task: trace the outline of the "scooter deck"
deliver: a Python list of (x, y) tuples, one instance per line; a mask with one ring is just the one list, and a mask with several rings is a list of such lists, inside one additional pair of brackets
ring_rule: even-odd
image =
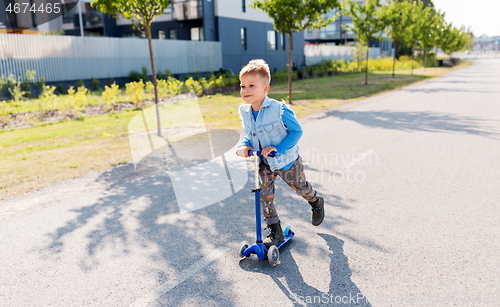
[(281, 241), (276, 245), (278, 249), (289, 241), (294, 237), (294, 235), (293, 231), (289, 230), (288, 234), (286, 236), (285, 234), (285, 239)]
[[(267, 259), (267, 254), (268, 250), (264, 244), (262, 243), (255, 243), (247, 248), (242, 254), (243, 258), (253, 253), (257, 255), (257, 257), (261, 260)], [(289, 230), (287, 234), (285, 235), (285, 239), (279, 242), (276, 246), (279, 249), (294, 237), (294, 235), (293, 231)]]

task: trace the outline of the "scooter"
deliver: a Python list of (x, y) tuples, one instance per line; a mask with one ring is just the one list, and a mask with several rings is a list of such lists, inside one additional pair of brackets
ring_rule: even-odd
[[(261, 151), (248, 150), (248, 155), (254, 157), (255, 167), (255, 188), (251, 189), (255, 196), (256, 227), (257, 238), (256, 243), (250, 246), (247, 241), (242, 241), (237, 251), (237, 257), (240, 261), (251, 255), (249, 254), (256, 254), (259, 259), (264, 260), (266, 256), (271, 266), (276, 266), (279, 262), (279, 248), (292, 239), (294, 234), (289, 224), (284, 230), (285, 239), (281, 241), (276, 245), (272, 245), (269, 249), (264, 245), (262, 238), (260, 204), (260, 193), (261, 189), (259, 185), (259, 178), (258, 174), (259, 166), (259, 156), (261, 156)], [(275, 152), (271, 152), (268, 156), (273, 158), (275, 156)]]

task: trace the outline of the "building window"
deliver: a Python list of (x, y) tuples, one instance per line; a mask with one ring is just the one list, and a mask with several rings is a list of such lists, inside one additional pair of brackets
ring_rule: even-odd
[(63, 16), (62, 14), (63, 23), (72, 23), (74, 22), (74, 18), (73, 16), (75, 11), (74, 8), (76, 7), (74, 3), (69, 3), (71, 4), (63, 4), (62, 6)]
[(177, 38), (177, 30), (175, 29), (170, 29), (169, 32), (169, 39), (174, 40), (178, 39)]
[(204, 40), (203, 31), (203, 27), (200, 27), (196, 28), (191, 28), (191, 40), (199, 41), (203, 41)]
[(171, 14), (172, 12), (172, 5), (171, 2), (167, 8), (163, 10), (163, 14)]
[(272, 30), (269, 30), (267, 35), (268, 47), (269, 50), (275, 50), (277, 49), (276, 38), (276, 31)]
[(281, 36), (281, 44), (282, 50), (286, 50), (286, 37), (285, 33), (281, 33), (280, 38)]
[(166, 39), (165, 30), (158, 30), (158, 39), (162, 40)]
[(242, 50), (247, 50), (247, 37), (246, 28), (241, 28), (241, 42)]
[(246, 0), (242, 0), (242, 12), (246, 12)]

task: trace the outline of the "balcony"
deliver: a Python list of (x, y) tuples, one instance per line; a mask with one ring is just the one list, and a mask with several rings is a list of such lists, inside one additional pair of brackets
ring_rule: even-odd
[(188, 20), (201, 19), (203, 16), (203, 6), (202, 1), (198, 0), (188, 0), (184, 1), (180, 0), (172, 0), (173, 18), (175, 20)]
[[(103, 26), (103, 13), (99, 11), (95, 10), (90, 10), (92, 11), (82, 12), (83, 28), (85, 29), (89, 29), (102, 28)], [(74, 24), (75, 28), (79, 28), (79, 18), (78, 14), (74, 14)]]

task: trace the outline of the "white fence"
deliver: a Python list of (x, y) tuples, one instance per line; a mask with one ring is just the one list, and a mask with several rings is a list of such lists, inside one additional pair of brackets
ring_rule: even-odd
[[(131, 70), (141, 71), (142, 66), (147, 67), (151, 76), (151, 68), (148, 43), (147, 39), (129, 38), (87, 37), (34, 35), (0, 34), (0, 75), (8, 76), (10, 73), (24, 77), (27, 69), (35, 70), (37, 80), (43, 75), (48, 82), (66, 81), (82, 79), (127, 77)], [(222, 59), (221, 42), (169, 40), (155, 40), (152, 43), (156, 71), (163, 71), (168, 68), (173, 74), (218, 71), (222, 66)]]
[[(304, 53), (306, 61), (306, 65), (312, 65), (320, 62), (324, 60), (336, 60), (343, 59), (346, 61), (353, 61), (352, 57), (354, 53), (355, 47), (340, 46), (326, 45), (305, 45), (304, 48)], [(380, 57), (381, 53), (380, 48), (369, 48), (369, 54), (371, 58), (376, 58)]]

